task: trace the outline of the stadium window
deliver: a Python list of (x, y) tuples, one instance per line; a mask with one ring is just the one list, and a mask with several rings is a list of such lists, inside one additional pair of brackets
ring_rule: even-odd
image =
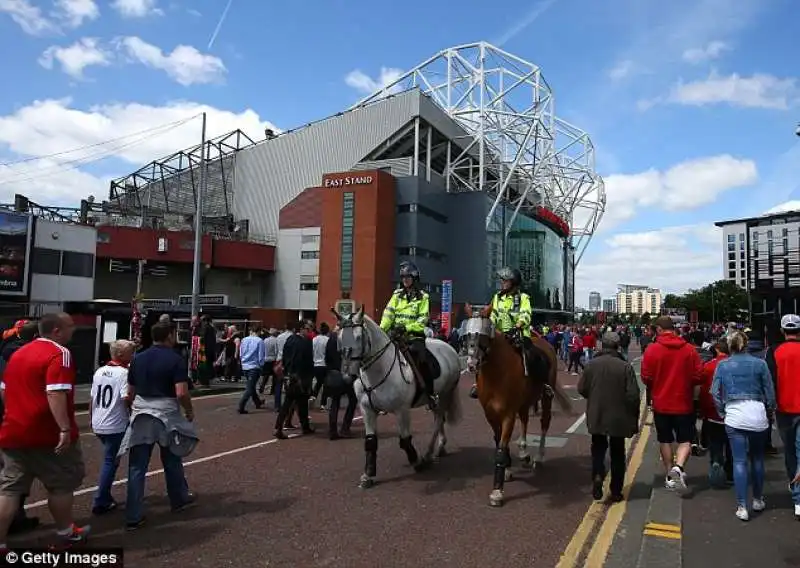
[(734, 234), (729, 234), (727, 238), (729, 244), (730, 243), (735, 243), (736, 237)]
[(315, 251), (301, 251), (301, 259), (308, 260), (320, 259), (319, 258), (319, 251), (317, 250)]
[(730, 252), (734, 252), (736, 251), (736, 247), (735, 243), (729, 243), (728, 246), (728, 251)]
[(71, 276), (87, 278), (92, 278), (94, 275), (94, 263), (95, 259), (93, 254), (88, 253), (84, 253), (68, 251), (63, 251), (62, 269), (61, 274), (67, 276)]
[(300, 283), (300, 290), (303, 291), (317, 291), (320, 284), (316, 283)]
[(32, 272), (40, 274), (59, 275), (61, 272), (61, 251), (57, 250), (37, 247), (32, 250)]

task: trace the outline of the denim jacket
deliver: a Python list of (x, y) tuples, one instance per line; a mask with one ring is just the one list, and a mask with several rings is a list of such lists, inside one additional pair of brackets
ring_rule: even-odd
[(765, 361), (747, 353), (737, 353), (719, 362), (716, 369), (710, 391), (720, 416), (724, 418), (724, 408), (727, 403), (739, 400), (755, 400), (763, 403), (768, 411), (775, 408), (776, 400), (774, 387), (770, 372)]

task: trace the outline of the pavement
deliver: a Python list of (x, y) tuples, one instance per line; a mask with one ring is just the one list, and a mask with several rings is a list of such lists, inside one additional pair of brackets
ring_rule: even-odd
[(614, 536), (607, 556), (599, 566), (610, 568), (706, 568), (712, 564), (731, 568), (760, 566), (772, 568), (800, 567), (800, 542), (797, 538), (798, 523), (793, 519), (793, 511), (783, 464), (782, 450), (777, 432), (773, 432), (773, 439), (781, 455), (767, 457), (765, 494), (767, 510), (744, 523), (735, 517), (736, 503), (733, 488), (718, 490), (710, 488), (707, 477), (708, 456), (692, 457), (686, 467), (691, 493), (683, 498), (663, 488), (664, 475), (658, 452), (658, 446), (649, 416), (645, 429), (651, 429), (645, 448), (643, 460), (631, 484), (631, 492), (621, 517), (613, 530)]
[[(491, 431), (477, 402), (467, 398), (471, 378), (462, 378), (464, 420), (449, 431), (449, 454), (424, 473), (413, 473), (397, 444), (394, 420), (387, 416), (379, 420), (381, 431), (378, 459), (378, 484), (368, 491), (356, 487), (363, 467), (363, 442), (360, 438), (329, 441), (325, 435), (326, 415), (318, 411), (311, 414), (319, 433), (282, 441), (271, 439), (275, 413), (267, 409), (240, 416), (234, 411), (238, 393), (215, 393), (195, 401), (196, 421), (202, 441), (195, 453), (186, 460), (187, 479), (199, 496), (196, 507), (177, 514), (170, 513), (157, 457), (151, 462), (147, 491), (147, 526), (130, 534), (123, 530), (123, 510), (90, 520), (91, 500), (101, 459), (101, 448), (88, 429), (86, 412), (79, 415), (85, 433), (81, 438), (88, 476), (76, 495), (77, 520), (93, 524), (89, 547), (124, 546), (126, 566), (151, 568), (182, 565), (199, 567), (254, 566), (313, 568), (346, 564), (352, 568), (454, 566), (461, 568), (503, 566), (508, 568), (556, 565), (571, 543), (576, 550), (574, 533), (582, 524), (591, 502), (589, 444), (581, 417), (583, 402), (574, 390), (577, 378), (561, 372), (560, 380), (575, 401), (575, 416), (555, 412), (544, 465), (532, 472), (514, 468), (515, 480), (506, 485), (507, 504), (499, 510), (488, 506), (493, 474), (493, 445)], [(29, 501), (29, 513), (43, 518), (43, 529), (10, 542), (12, 546), (44, 545), (53, 534), (42, 489), (36, 486)], [(413, 411), (413, 438), (418, 448), (432, 424), (425, 410)], [(118, 502), (124, 502), (127, 465), (123, 459), (114, 493)], [(530, 437), (538, 434), (538, 418), (530, 423)], [(362, 434), (359, 420), (354, 425), (355, 434)]]

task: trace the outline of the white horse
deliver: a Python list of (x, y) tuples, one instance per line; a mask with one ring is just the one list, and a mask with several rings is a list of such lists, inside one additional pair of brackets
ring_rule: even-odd
[(377, 419), (380, 412), (393, 413), (397, 418), (400, 448), (405, 451), (408, 461), (419, 472), (433, 464), (434, 457), (445, 456), (446, 437), (445, 425), (457, 424), (461, 417), (460, 395), (458, 386), (461, 370), (457, 352), (447, 342), (431, 338), (425, 339), (426, 348), (436, 359), (440, 371), (434, 381), (434, 391), (438, 393), (440, 403), (434, 412), (434, 430), (425, 454), (420, 459), (412, 442), (410, 412), (412, 408), (427, 403), (427, 396), (418, 395), (418, 386), (412, 369), (404, 354), (375, 321), (365, 314), (363, 306), (355, 313), (343, 318), (334, 310), (340, 329), (338, 336), (342, 355), (342, 373), (355, 381), (354, 388), (362, 412), (365, 429), (365, 468), (360, 480), (360, 488), (371, 488), (375, 483), (377, 464)]

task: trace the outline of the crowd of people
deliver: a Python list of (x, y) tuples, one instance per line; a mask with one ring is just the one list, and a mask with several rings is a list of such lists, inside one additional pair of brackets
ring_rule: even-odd
[[(783, 441), (785, 468), (794, 505), (794, 515), (800, 521), (800, 438), (797, 433), (800, 422), (800, 392), (795, 379), (800, 368), (800, 315), (789, 314), (780, 320), (780, 335), (767, 333), (766, 341), (748, 335), (752, 330), (740, 325), (677, 326), (669, 316), (658, 317), (653, 325), (632, 334), (642, 347), (641, 378), (647, 390), (667, 489), (681, 493), (689, 492), (685, 468), (691, 456), (708, 455), (708, 477), (711, 487), (721, 489), (733, 488), (736, 517), (745, 522), (768, 506), (764, 498), (765, 455), (778, 453), (771, 438), (774, 423)], [(625, 473), (625, 439), (637, 435), (639, 420), (639, 391), (633, 368), (626, 360), (621, 338), (628, 330), (613, 331), (609, 329), (601, 338), (601, 350), (586, 355), (587, 362), (579, 382), (579, 391), (587, 400), (587, 426), (592, 437), (593, 491), (595, 499), (602, 499), (606, 452), (610, 454), (610, 487), (612, 500), (619, 500)]]

